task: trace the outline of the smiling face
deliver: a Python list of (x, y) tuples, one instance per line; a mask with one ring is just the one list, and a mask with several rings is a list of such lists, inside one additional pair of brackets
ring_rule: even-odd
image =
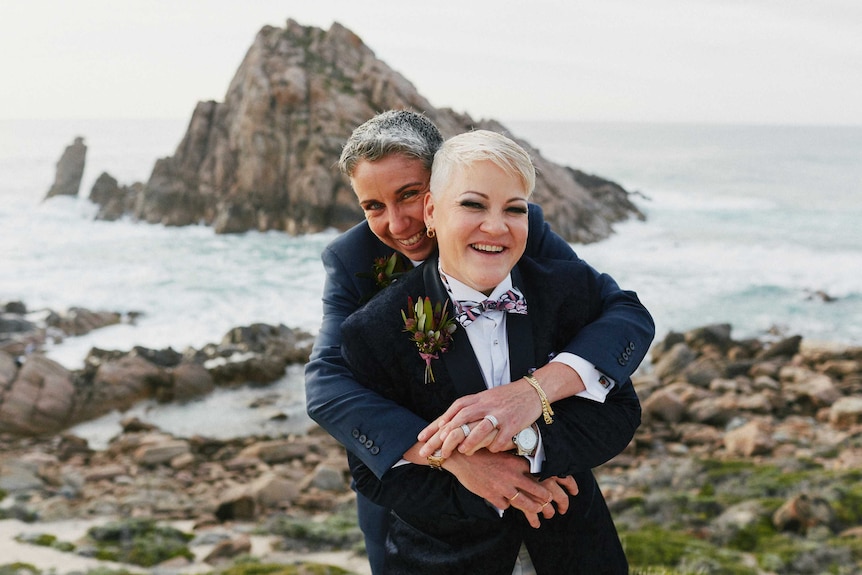
[(423, 199), (428, 194), (430, 173), (424, 166), (421, 160), (396, 154), (375, 161), (361, 160), (354, 169), (351, 182), (372, 231), (383, 243), (414, 261), (426, 260), (436, 246), (435, 241), (427, 237), (423, 211)]
[(448, 184), (433, 197), (429, 193), (425, 199), (425, 220), (429, 228), (433, 227), (437, 233), (441, 269), (447, 274), (487, 295), (506, 277), (525, 251), (528, 231), (528, 193), (522, 180), (514, 175), (508, 173), (488, 159), (455, 169)]

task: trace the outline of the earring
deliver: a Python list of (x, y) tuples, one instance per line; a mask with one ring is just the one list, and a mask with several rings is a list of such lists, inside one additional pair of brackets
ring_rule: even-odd
[(434, 228), (428, 227), (426, 230), (426, 234), (428, 238), (432, 238), (432, 239), (436, 237), (436, 232)]

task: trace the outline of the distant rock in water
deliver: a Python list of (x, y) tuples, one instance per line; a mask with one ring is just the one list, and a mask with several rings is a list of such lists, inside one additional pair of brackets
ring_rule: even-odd
[(73, 143), (66, 147), (57, 163), (54, 183), (47, 193), (45, 199), (60, 195), (73, 196), (78, 196), (84, 170), (87, 148), (82, 137), (76, 137)]
[[(102, 206), (102, 219), (116, 219), (118, 206), (137, 219), (174, 226), (205, 223), (220, 233), (235, 233), (250, 230), (279, 230), (294, 234), (318, 232), (330, 227), (346, 229), (364, 218), (347, 179), (335, 167), (343, 144), (353, 129), (382, 110), (408, 108), (424, 113), (437, 124), (446, 138), (471, 129), (483, 128), (511, 134), (494, 120), (478, 121), (449, 109), (435, 109), (408, 80), (377, 58), (358, 36), (336, 22), (328, 31), (287, 20), (285, 28), (266, 26), (259, 32), (229, 86), (224, 102), (201, 102), (196, 106), (186, 133), (173, 156), (157, 160), (148, 182), (138, 192), (130, 188), (117, 195), (91, 194), (91, 199)], [(571, 242), (592, 242), (612, 234), (611, 223), (634, 216), (644, 219), (624, 189), (614, 183), (551, 163), (525, 142), (518, 140), (533, 156), (539, 176), (533, 200), (542, 205), (547, 219), (559, 234)], [(102, 197), (113, 197), (110, 208)]]
[(110, 221), (116, 220), (128, 213), (133, 214), (136, 200), (142, 193), (144, 184), (137, 182), (131, 186), (120, 186), (117, 180), (106, 172), (103, 172), (96, 181), (91, 190), (89, 199), (100, 206), (96, 219)]

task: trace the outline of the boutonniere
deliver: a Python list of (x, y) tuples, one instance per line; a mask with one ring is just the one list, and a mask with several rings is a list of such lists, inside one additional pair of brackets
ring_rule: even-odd
[(430, 299), (419, 297), (415, 304), (412, 298), (408, 296), (408, 309), (406, 314), (403, 309), (401, 313), (405, 327), (405, 331), (411, 333), (411, 340), (415, 342), (420, 356), (426, 362), (425, 379), (425, 384), (435, 381), (431, 365), (431, 359), (438, 359), (438, 354), (446, 352), (451, 342), (453, 332), (457, 329), (457, 324), (454, 319), (449, 317), (448, 310), (448, 299), (445, 304), (438, 303), (433, 306)]
[[(405, 267), (404, 261), (397, 252), (393, 252), (390, 257), (379, 257), (374, 259), (371, 272), (357, 273), (356, 276), (361, 277), (370, 278), (374, 280), (378, 292), (388, 286), (401, 275), (408, 271)], [(374, 294), (370, 294), (362, 298), (361, 303), (365, 303)]]

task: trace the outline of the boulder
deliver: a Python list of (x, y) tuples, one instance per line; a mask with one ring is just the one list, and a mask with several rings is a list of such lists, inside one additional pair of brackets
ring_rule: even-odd
[(74, 401), (74, 386), (71, 373), (60, 364), (41, 355), (33, 355), (25, 362), (3, 395), (0, 407), (0, 432), (23, 434), (53, 433), (61, 430), (68, 424)]
[(835, 427), (841, 429), (848, 429), (853, 426), (862, 424), (862, 398), (858, 397), (849, 396), (843, 397), (837, 400), (831, 405), (829, 413), (829, 422)]
[(767, 422), (760, 420), (753, 420), (741, 426), (729, 431), (725, 434), (724, 443), (726, 450), (730, 453), (738, 456), (749, 457), (768, 453), (773, 449), (775, 442), (772, 436), (772, 428)]

